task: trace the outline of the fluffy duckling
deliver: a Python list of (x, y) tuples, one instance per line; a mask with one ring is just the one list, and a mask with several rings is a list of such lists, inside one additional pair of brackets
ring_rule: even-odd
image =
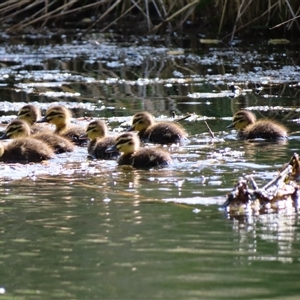
[(88, 145), (88, 154), (94, 158), (107, 159), (117, 159), (120, 155), (118, 151), (108, 153), (107, 154), (106, 149), (114, 145), (115, 141), (115, 137), (113, 137), (107, 136), (108, 130), (106, 125), (104, 121), (99, 120), (95, 120), (95, 121), (90, 122), (86, 130), (86, 135), (89, 139), (90, 141)]
[(1, 139), (14, 139), (22, 137), (29, 137), (39, 140), (43, 142), (53, 149), (57, 153), (70, 152), (74, 150), (74, 146), (72, 142), (65, 138), (54, 134), (48, 131), (44, 132), (40, 132), (33, 135), (31, 135), (30, 127), (26, 122), (22, 120), (16, 119), (11, 122), (6, 128), (5, 132), (0, 138)]
[(227, 128), (235, 128), (239, 130), (238, 134), (238, 138), (243, 139), (253, 139), (260, 138), (268, 140), (273, 140), (284, 139), (288, 137), (287, 131), (286, 127), (271, 120), (260, 120), (256, 121), (256, 116), (252, 112), (245, 110), (241, 110), (234, 114), (232, 122)]
[(161, 150), (155, 149), (144, 148), (140, 148), (140, 141), (137, 135), (130, 133), (123, 133), (117, 137), (114, 145), (106, 150), (108, 152), (117, 150), (123, 154), (119, 157), (118, 162), (119, 165), (130, 165), (135, 168), (146, 169), (153, 168), (153, 167), (169, 165), (172, 161), (170, 154)]
[(0, 160), (5, 162), (12, 163), (17, 163), (40, 162), (52, 158), (54, 154), (53, 150), (47, 145), (41, 141), (36, 139), (30, 138), (19, 138), (12, 141), (11, 143), (4, 145), (0, 142)]
[(21, 108), (18, 113), (18, 119), (20, 119), (26, 122), (30, 125), (32, 125), (41, 117), (41, 113), (39, 108), (33, 105), (29, 104), (30, 105), (26, 105)]
[(36, 122), (38, 123), (47, 122), (55, 125), (56, 126), (55, 133), (64, 137), (68, 139), (78, 145), (81, 145), (87, 141), (79, 137), (83, 136), (85, 134), (85, 130), (83, 127), (79, 126), (73, 126), (70, 124), (70, 120), (72, 116), (71, 111), (63, 106), (59, 105), (51, 107), (46, 111), (45, 117), (44, 117)]
[(141, 112), (134, 115), (132, 121), (132, 127), (127, 131), (138, 131), (138, 135), (142, 141), (163, 144), (178, 143), (183, 141), (187, 136), (187, 134), (183, 128), (178, 124), (170, 122), (155, 122), (154, 117), (150, 113), (146, 112)]
[(50, 129), (45, 128), (45, 127), (38, 124), (34, 124), (35, 122), (41, 118), (41, 113), (39, 108), (33, 105), (29, 104), (24, 106), (19, 110), (17, 118), (22, 120), (26, 122), (30, 125), (31, 133), (33, 134), (35, 133), (44, 131)]

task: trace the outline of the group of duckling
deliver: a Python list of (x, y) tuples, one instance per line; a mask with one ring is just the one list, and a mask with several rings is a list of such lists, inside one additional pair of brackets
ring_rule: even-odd
[[(162, 149), (141, 147), (141, 143), (146, 142), (157, 144), (175, 144), (180, 143), (186, 139), (188, 135), (183, 127), (177, 123), (164, 121), (156, 122), (153, 116), (147, 112), (141, 112), (133, 115), (131, 127), (125, 132), (117, 136), (109, 136), (107, 127), (105, 122), (101, 120), (92, 120), (86, 128), (79, 126), (71, 125), (71, 119), (72, 115), (69, 109), (60, 105), (55, 105), (46, 110), (45, 116), (41, 117), (40, 110), (35, 106), (29, 104), (21, 108), (16, 119), (9, 123), (0, 139), (14, 139), (7, 144), (0, 143), (0, 159), (5, 162), (40, 162), (51, 158), (57, 153), (70, 152), (74, 150), (75, 144), (80, 146), (88, 141), (87, 151), (90, 157), (101, 159), (117, 159), (119, 165), (130, 165), (136, 168), (149, 168), (167, 165), (172, 162), (170, 154)], [(261, 138), (271, 140), (284, 139), (288, 136), (286, 127), (271, 120), (262, 120), (256, 121), (255, 115), (251, 112), (246, 110), (241, 110), (234, 115), (232, 122), (228, 127), (238, 129), (238, 138), (243, 139), (250, 139)], [(40, 124), (45, 122), (55, 125), (55, 131)], [(136, 134), (131, 131), (136, 131)]]

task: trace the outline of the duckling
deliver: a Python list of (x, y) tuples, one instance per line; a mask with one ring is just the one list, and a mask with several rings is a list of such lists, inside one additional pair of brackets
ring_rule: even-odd
[(114, 145), (115, 141), (115, 137), (113, 137), (107, 136), (108, 129), (104, 121), (99, 120), (95, 120), (95, 121), (90, 122), (86, 130), (86, 135), (89, 139), (90, 141), (88, 145), (88, 154), (94, 158), (107, 159), (117, 159), (120, 155), (118, 151), (108, 153), (107, 154), (106, 149)]
[(56, 126), (55, 133), (64, 137), (68, 139), (78, 145), (82, 145), (82, 144), (87, 141), (79, 137), (83, 136), (85, 134), (85, 130), (83, 127), (79, 126), (74, 126), (70, 125), (70, 120), (72, 116), (71, 111), (63, 106), (59, 105), (51, 107), (46, 111), (45, 117), (37, 121), (37, 123), (47, 122), (55, 125)]
[(1, 139), (14, 139), (22, 137), (29, 137), (39, 140), (43, 142), (53, 149), (57, 153), (70, 152), (74, 150), (74, 146), (72, 142), (65, 138), (50, 132), (49, 131), (45, 132), (41, 132), (31, 135), (30, 128), (26, 122), (22, 120), (16, 119), (11, 122), (6, 128), (5, 132), (0, 138)]
[(30, 138), (18, 138), (6, 145), (0, 144), (0, 160), (5, 162), (12, 163), (17, 163), (40, 162), (52, 158), (54, 154), (53, 150), (47, 145), (41, 141), (36, 139)]
[(162, 144), (177, 143), (181, 142), (187, 137), (187, 133), (185, 131), (180, 125), (170, 122), (155, 122), (154, 117), (150, 113), (146, 112), (141, 112), (134, 115), (132, 121), (132, 127), (127, 131), (138, 131), (138, 135), (142, 141)]
[(119, 157), (118, 162), (119, 165), (130, 165), (135, 168), (147, 169), (159, 166), (163, 166), (171, 164), (172, 160), (169, 153), (156, 149), (140, 148), (140, 141), (137, 135), (130, 133), (123, 133), (117, 137), (114, 145), (106, 150), (108, 152), (115, 151), (116, 149), (123, 154)]
[(238, 138), (243, 139), (253, 139), (260, 138), (268, 140), (273, 140), (284, 139), (288, 138), (287, 129), (286, 127), (271, 120), (260, 120), (256, 121), (256, 116), (252, 112), (245, 110), (241, 110), (234, 114), (232, 122), (227, 128), (235, 128), (239, 130), (238, 134)]
[(22, 120), (26, 122), (30, 125), (31, 132), (32, 134), (43, 131), (47, 130), (51, 131), (47, 128), (38, 124), (34, 124), (39, 118), (40, 120), (41, 114), (40, 109), (33, 105), (29, 104), (24, 106), (19, 110), (17, 118)]

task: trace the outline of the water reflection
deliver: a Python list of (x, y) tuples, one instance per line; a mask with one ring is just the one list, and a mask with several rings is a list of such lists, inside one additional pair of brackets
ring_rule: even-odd
[(295, 245), (299, 239), (299, 236), (297, 232), (299, 225), (298, 215), (293, 212), (288, 214), (280, 212), (276, 214), (268, 214), (256, 216), (250, 215), (234, 218), (232, 224), (233, 231), (236, 237), (235, 241), (237, 245), (236, 252), (246, 254), (238, 257), (237, 256), (239, 264), (249, 264), (255, 261), (277, 261), (287, 263), (292, 263), (298, 261), (298, 258), (295, 252)]

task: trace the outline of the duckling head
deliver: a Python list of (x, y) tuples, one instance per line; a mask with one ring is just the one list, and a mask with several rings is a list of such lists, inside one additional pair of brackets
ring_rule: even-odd
[(232, 122), (227, 128), (235, 128), (239, 130), (242, 130), (248, 126), (248, 125), (253, 124), (256, 122), (256, 118), (254, 114), (252, 112), (244, 110), (241, 110), (234, 114)]
[(0, 138), (1, 139), (13, 139), (21, 137), (25, 137), (30, 136), (30, 128), (28, 124), (24, 121), (23, 120), (15, 119), (7, 126), (5, 132)]
[(105, 122), (104, 122), (100, 120), (96, 120), (91, 122), (90, 122), (86, 130), (86, 135), (90, 140), (94, 140), (98, 138), (101, 138), (107, 136), (108, 131)]
[(30, 125), (34, 124), (36, 121), (40, 119), (41, 115), (39, 108), (33, 105), (29, 104), (24, 106), (19, 110), (17, 118), (23, 120), (29, 124)]
[(59, 127), (64, 126), (69, 122), (72, 116), (70, 110), (61, 105), (57, 105), (57, 106), (50, 107), (46, 112), (44, 117), (41, 119), (37, 121), (37, 123), (41, 123), (46, 122), (53, 124), (54, 124)]
[(114, 146), (107, 148), (106, 152), (112, 152), (117, 151), (122, 153), (126, 155), (131, 154), (132, 154), (138, 150), (140, 145), (140, 141), (137, 135), (136, 135), (132, 133), (124, 133), (120, 135), (116, 138), (116, 140)]
[(153, 115), (147, 112), (142, 112), (134, 115), (132, 121), (132, 125), (129, 129), (128, 131), (137, 131), (139, 132), (145, 130), (155, 122)]

